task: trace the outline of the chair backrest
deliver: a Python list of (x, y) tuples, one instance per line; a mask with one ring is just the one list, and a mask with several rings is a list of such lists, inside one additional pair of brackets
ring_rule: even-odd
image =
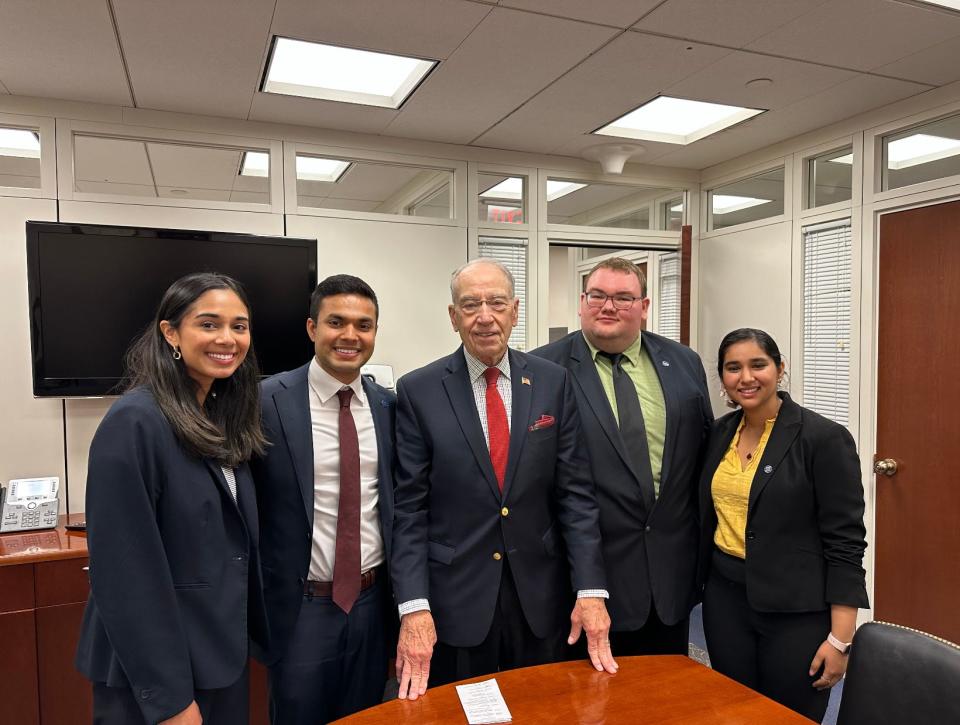
[(836, 725), (901, 725), (914, 723), (927, 725), (960, 724), (960, 646), (917, 630), (882, 622), (871, 622), (860, 627), (854, 638)]

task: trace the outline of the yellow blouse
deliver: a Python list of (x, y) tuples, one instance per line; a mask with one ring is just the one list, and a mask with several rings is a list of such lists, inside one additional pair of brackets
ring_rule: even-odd
[(737, 448), (745, 420), (741, 422), (723, 458), (716, 469), (712, 482), (712, 496), (718, 522), (714, 537), (714, 543), (722, 552), (745, 560), (745, 535), (750, 491), (758, 463), (762, 456), (776, 419), (770, 419), (765, 422), (764, 430), (757, 447), (746, 467), (742, 467)]

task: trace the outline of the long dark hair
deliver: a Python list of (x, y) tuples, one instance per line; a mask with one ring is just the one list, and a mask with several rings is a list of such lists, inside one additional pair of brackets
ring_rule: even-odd
[(782, 357), (777, 344), (767, 332), (754, 328), (739, 328), (728, 333), (722, 340), (719, 346), (717, 364), (718, 377), (723, 378), (723, 367), (725, 354), (729, 347), (737, 343), (748, 341), (753, 341), (762, 349), (764, 353), (772, 359), (776, 367), (780, 368), (782, 364)]
[(265, 450), (266, 441), (262, 431), (258, 384), (259, 372), (252, 342), (243, 362), (229, 378), (215, 379), (201, 409), (197, 399), (197, 383), (190, 377), (182, 359), (176, 360), (160, 329), (160, 322), (166, 320), (175, 330), (179, 327), (188, 309), (207, 291), (218, 289), (231, 290), (238, 296), (252, 318), (249, 301), (240, 283), (230, 277), (215, 273), (194, 273), (183, 277), (172, 283), (163, 296), (152, 323), (132, 345), (126, 355), (127, 390), (141, 386), (149, 389), (185, 449), (198, 457), (210, 458), (232, 467)]

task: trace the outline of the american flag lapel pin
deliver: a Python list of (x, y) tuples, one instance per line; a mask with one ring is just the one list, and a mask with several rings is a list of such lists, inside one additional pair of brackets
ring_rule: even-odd
[(521, 376), (521, 384), (531, 386), (531, 381), (529, 378)]

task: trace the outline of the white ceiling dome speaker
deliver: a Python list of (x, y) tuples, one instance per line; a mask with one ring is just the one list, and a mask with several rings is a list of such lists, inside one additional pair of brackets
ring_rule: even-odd
[(632, 157), (645, 153), (645, 149), (642, 145), (627, 143), (612, 143), (588, 147), (581, 152), (582, 157), (599, 162), (604, 173), (621, 175), (625, 163)]

